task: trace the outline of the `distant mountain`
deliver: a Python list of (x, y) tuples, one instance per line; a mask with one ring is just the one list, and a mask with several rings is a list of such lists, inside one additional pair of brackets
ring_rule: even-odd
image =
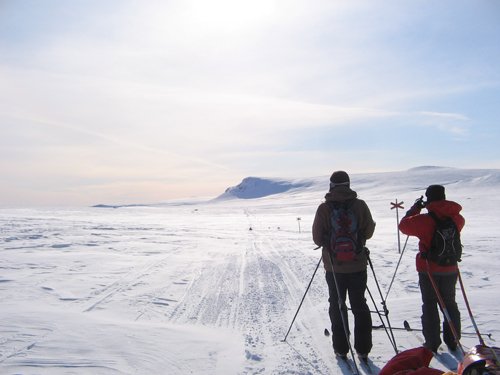
[(269, 179), (254, 177), (246, 177), (242, 182), (235, 186), (227, 188), (224, 193), (216, 198), (216, 200), (222, 200), (235, 198), (244, 199), (253, 199), (281, 193), (294, 189), (308, 187), (313, 184), (313, 180), (301, 180), (291, 181), (280, 179), (269, 178)]
[[(477, 187), (486, 188), (495, 188), (500, 187), (500, 169), (465, 169), (436, 166), (420, 166), (403, 171), (350, 174), (353, 190), (367, 192), (377, 187), (377, 191), (392, 191), (396, 192), (423, 191), (429, 184), (440, 184), (446, 186), (453, 186), (459, 189), (465, 189)], [(306, 190), (327, 192), (329, 188), (329, 175), (325, 176), (298, 180), (250, 177), (244, 179), (237, 185), (229, 188), (215, 200), (262, 198), (266, 196), (288, 192), (300, 192)]]

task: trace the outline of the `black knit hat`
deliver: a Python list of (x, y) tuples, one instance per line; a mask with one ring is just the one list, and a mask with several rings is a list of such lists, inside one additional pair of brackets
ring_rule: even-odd
[(350, 179), (348, 174), (344, 171), (336, 171), (331, 175), (330, 180), (330, 188), (332, 188), (338, 186), (348, 186), (349, 188), (350, 183)]
[(425, 194), (427, 198), (427, 202), (442, 200), (446, 199), (445, 194), (445, 190), (444, 186), (440, 185), (430, 185), (426, 190)]

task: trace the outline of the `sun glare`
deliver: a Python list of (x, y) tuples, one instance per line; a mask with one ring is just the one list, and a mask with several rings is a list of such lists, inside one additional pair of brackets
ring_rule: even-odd
[(202, 32), (211, 32), (215, 33), (220, 32), (236, 32), (254, 29), (269, 21), (274, 12), (274, 2), (271, 0), (254, 0), (250, 1), (224, 0), (206, 1), (202, 0), (191, 2), (189, 8), (189, 18), (192, 24), (193, 29)]

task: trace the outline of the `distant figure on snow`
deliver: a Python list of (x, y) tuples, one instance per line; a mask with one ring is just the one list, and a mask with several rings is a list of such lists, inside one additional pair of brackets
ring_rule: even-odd
[(325, 196), (325, 202), (318, 206), (312, 228), (313, 240), (315, 244), (322, 247), (322, 256), (329, 292), (329, 314), (331, 322), (333, 348), (336, 355), (345, 358), (350, 348), (348, 316), (345, 301), (348, 292), (350, 305), (355, 320), (354, 337), (354, 347), (359, 356), (366, 358), (372, 348), (372, 323), (370, 311), (365, 298), (365, 293), (367, 282), (367, 250), (365, 246), (366, 240), (372, 237), (375, 227), (370, 210), (365, 202), (357, 198), (357, 193), (350, 188), (350, 179), (347, 173), (343, 171), (336, 171), (331, 175), (329, 192)]
[[(457, 261), (460, 261), (461, 249), (461, 244), (455, 242), (466, 222), (460, 213), (462, 207), (457, 203), (446, 199), (444, 186), (438, 185), (430, 185), (425, 192), (427, 202), (423, 202), (423, 197), (419, 198), (402, 219), (399, 225), (401, 232), (407, 235), (419, 237), (419, 251), (416, 256), (416, 266), (419, 277), (419, 282), (422, 298), (422, 313), (421, 320), (425, 341), (424, 346), (435, 353), (441, 344), (440, 333), (440, 318), (438, 308), (439, 300), (438, 291), (458, 337), (453, 336), (453, 330), (444, 318), (443, 325), (443, 340), (451, 350), (456, 350), (461, 330), (460, 313), (455, 298), (455, 292), (458, 273)], [(447, 233), (451, 231), (453, 236), (445, 240), (443, 236), (435, 236), (436, 229), (447, 217), (451, 219)], [(436, 241), (441, 237), (441, 254), (445, 253), (445, 248), (452, 248), (457, 254), (446, 259), (440, 258), (435, 252), (438, 246)], [(428, 214), (420, 214), (422, 208), (427, 208)]]

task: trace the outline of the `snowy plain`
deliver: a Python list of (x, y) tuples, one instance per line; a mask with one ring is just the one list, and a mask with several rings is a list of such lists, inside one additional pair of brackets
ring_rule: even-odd
[[(0, 374), (349, 374), (334, 357), (330, 339), (322, 333), (329, 327), (327, 289), (321, 264), (287, 339), (283, 340), (320, 258), (320, 250), (314, 250), (310, 231), (315, 212), (328, 188), (328, 175), (299, 180), (249, 178), (214, 199), (106, 208), (102, 207), (24, 209), (0, 208)], [(374, 237), (368, 243), (376, 276), (387, 304), (391, 326), (401, 328), (405, 319), (415, 330), (420, 327), (420, 295), (414, 263), (417, 240), (401, 235), (399, 254), (395, 209), (391, 209), (391, 202), (404, 202), (399, 218), (424, 191), (427, 185), (436, 183), (446, 185), (447, 198), (462, 203), (466, 225), (462, 233), (464, 252), (461, 271), (467, 294), (480, 330), (490, 346), (500, 339), (500, 321), (498, 256), (500, 197), (500, 170), (419, 167), (407, 171), (351, 175), (351, 186), (369, 206), (377, 225)], [(373, 330), (372, 367), (376, 374), (395, 353), (384, 330)], [(479, 343), (458, 289), (457, 298), (462, 314), (463, 344), (466, 349)], [(394, 333), (398, 350), (420, 346), (418, 334), (395, 328)], [(369, 269), (369, 288), (379, 309), (382, 301)], [(433, 360), (432, 367), (444, 369), (456, 360), (450, 356), (450, 362)], [(400, 258), (400, 264), (390, 291), (389, 286)], [(373, 314), (373, 325), (380, 324), (379, 318)]]

